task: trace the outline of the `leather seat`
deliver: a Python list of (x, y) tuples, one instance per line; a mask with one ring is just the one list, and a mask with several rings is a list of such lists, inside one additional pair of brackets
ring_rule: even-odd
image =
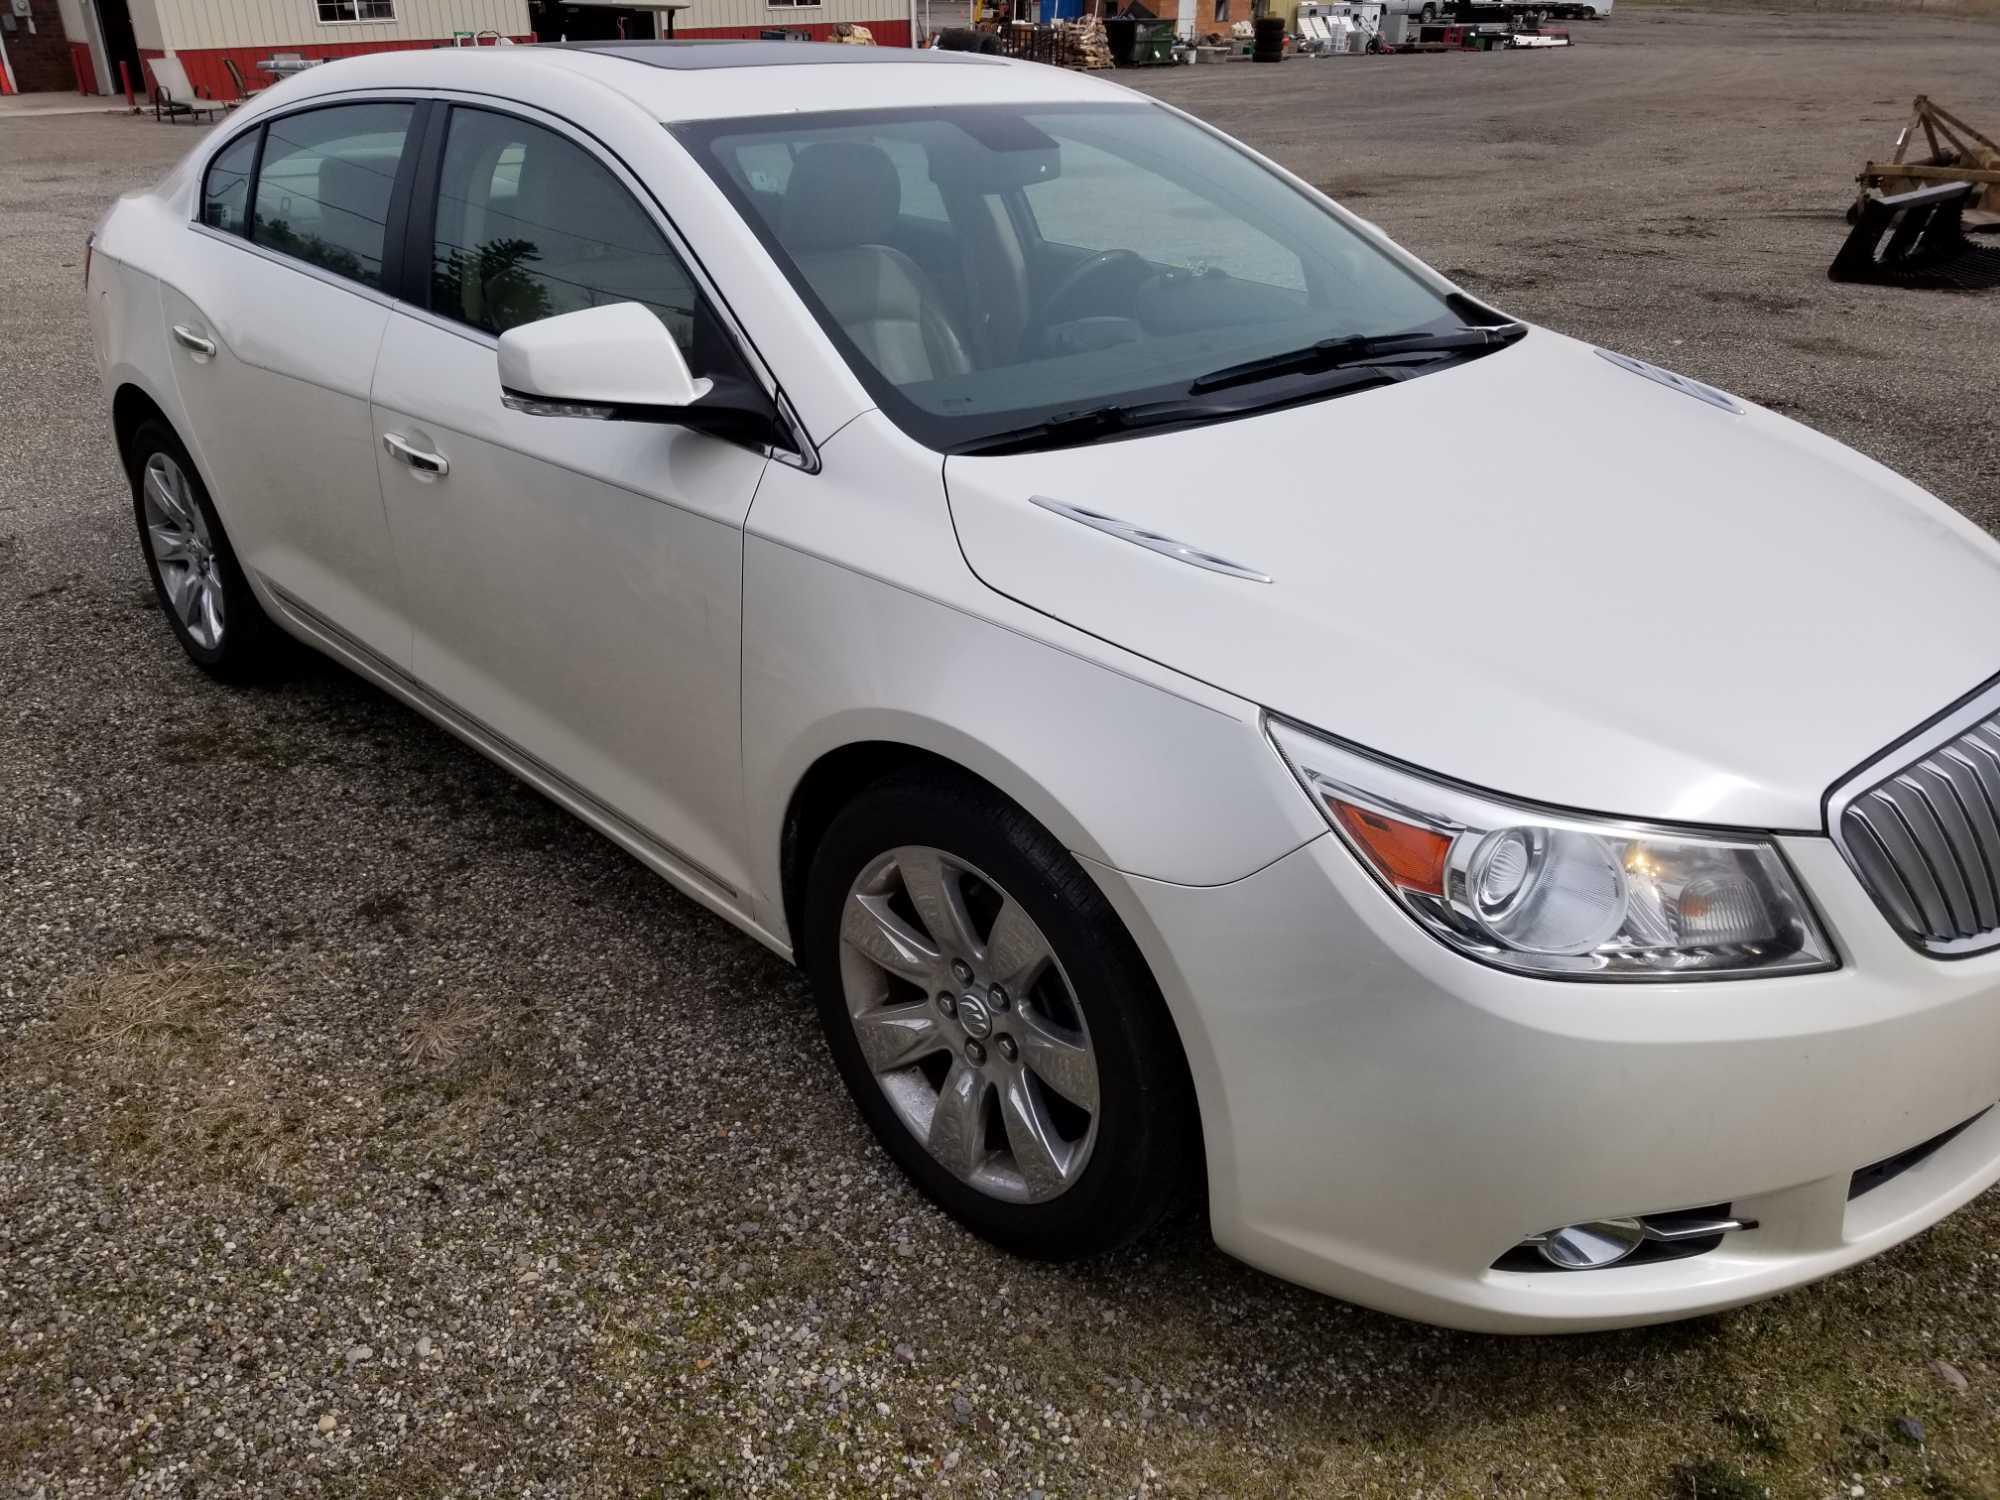
[(786, 184), (779, 234), (804, 276), (840, 326), (885, 377), (899, 386), (968, 372), (972, 366), (963, 341), (928, 277), (914, 261), (888, 243), (901, 212), (901, 180), (892, 161), (880, 148), (863, 142), (824, 142), (799, 151)]

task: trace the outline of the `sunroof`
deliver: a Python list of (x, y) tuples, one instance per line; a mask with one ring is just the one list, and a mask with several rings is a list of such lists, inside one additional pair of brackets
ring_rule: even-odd
[(868, 63), (996, 63), (999, 59), (972, 53), (933, 51), (923, 53), (905, 48), (804, 42), (719, 39), (578, 42), (553, 44), (571, 50), (583, 50), (606, 54), (657, 67), (676, 70)]

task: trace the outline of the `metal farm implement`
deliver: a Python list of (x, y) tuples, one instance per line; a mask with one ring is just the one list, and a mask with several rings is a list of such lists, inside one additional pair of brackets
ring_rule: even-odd
[[(1868, 161), (1858, 176), (1859, 192), (1848, 216), (1854, 227), (1829, 269), (1831, 279), (1921, 287), (1970, 289), (2000, 285), (2000, 246), (1978, 245), (1968, 234), (2000, 228), (2000, 145), (1923, 95), (1916, 97), (1912, 117), (1899, 134), (1889, 162)], [(1931, 153), (1928, 160), (1906, 160), (1920, 131)]]

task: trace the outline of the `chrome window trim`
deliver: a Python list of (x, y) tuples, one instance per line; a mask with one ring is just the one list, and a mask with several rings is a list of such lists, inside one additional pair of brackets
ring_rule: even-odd
[(1828, 794), (1826, 804), (1827, 832), (1861, 887), (1878, 908), (1888, 926), (1914, 950), (1932, 958), (1948, 960), (1970, 957), (2000, 948), (2000, 927), (1967, 939), (1932, 940), (1907, 932), (1877, 893), (1843, 834), (1845, 815), (1856, 800), (1901, 771), (1920, 762), (1977, 725), (2000, 714), (2000, 678), (1994, 678), (1954, 706), (1885, 749), (1839, 782)]
[(330, 91), (299, 102), (295, 107), (257, 113), (200, 159), (188, 227), (213, 239), (262, 255), (268, 260), (354, 292), (437, 327), (497, 348), (497, 339), (485, 332), (253, 242), (247, 235), (233, 235), (204, 224), (200, 218), (204, 186), (214, 158), (244, 136), (276, 120), (322, 108), (371, 103), (455, 104), (516, 117), (554, 132), (597, 159), (633, 197), (670, 246), (719, 317), (723, 329), (779, 411), (797, 450), (759, 444), (766, 456), (815, 475), (822, 469), (818, 447), (800, 420), (772, 366), (762, 356), (707, 268), (652, 191), (617, 155), (583, 127), (533, 105), (502, 95), (463, 90), (398, 87)]

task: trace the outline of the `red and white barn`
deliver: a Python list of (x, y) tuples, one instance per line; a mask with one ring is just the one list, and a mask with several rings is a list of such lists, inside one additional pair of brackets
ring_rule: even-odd
[[(271, 80), (258, 63), (286, 53), (320, 60), (379, 50), (516, 42), (655, 38), (670, 34), (691, 38), (753, 38), (774, 32), (827, 40), (843, 22), (865, 26), (879, 45), (912, 45), (913, 0), (638, 0), (637, 4), (570, 0), (0, 0), (0, 11), (14, 21), (0, 29), (0, 92), (67, 89), (100, 94), (123, 93), (126, 75), (140, 94), (151, 85), (145, 61), (172, 53), (199, 94), (224, 101), (238, 96), (225, 58), (253, 89)], [(953, 22), (965, 12), (957, 0)]]

